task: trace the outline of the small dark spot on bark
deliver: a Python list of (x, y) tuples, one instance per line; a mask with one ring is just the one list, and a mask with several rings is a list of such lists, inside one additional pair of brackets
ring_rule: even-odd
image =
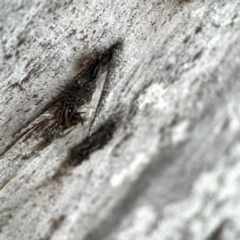
[(25, 67), (25, 69), (29, 67), (28, 66), (32, 63), (32, 60), (29, 60)]
[(190, 35), (188, 35), (183, 41), (183, 43), (187, 43), (190, 39)]
[(60, 217), (51, 220), (51, 225), (49, 231), (45, 236), (40, 238), (40, 240), (50, 240), (55, 231), (60, 228), (60, 227), (65, 219), (65, 216), (63, 215), (58, 216)]
[(30, 111), (32, 109), (28, 108), (30, 109), (24, 110), (25, 113)]
[(199, 58), (200, 58), (200, 57), (202, 54), (202, 50), (201, 50), (197, 52), (193, 58), (193, 62), (194, 61)]
[(17, 47), (19, 47), (25, 42), (25, 38), (20, 37), (17, 44)]
[(26, 155), (26, 154), (22, 156), (21, 159), (22, 160), (28, 160), (29, 159), (29, 155)]
[(30, 74), (29, 74), (21, 80), (21, 84), (28, 82), (30, 78)]
[(44, 99), (40, 99), (39, 101), (35, 103), (36, 106), (40, 104), (43, 100)]
[(50, 229), (51, 234), (52, 236), (52, 233), (58, 229), (62, 224), (65, 219), (65, 217), (66, 216), (62, 215), (60, 216), (56, 219), (53, 219), (52, 222)]
[(69, 0), (65, 2), (64, 5), (65, 6), (72, 4), (73, 0)]
[(4, 55), (4, 59), (8, 59), (7, 60), (11, 58), (13, 56), (11, 55), (13, 54), (9, 53)]
[(210, 234), (206, 239), (207, 240), (221, 240), (222, 238), (222, 234), (224, 230), (224, 228), (225, 228), (228, 221), (226, 220), (225, 220), (222, 222), (217, 226), (216, 227)]
[(195, 30), (195, 34), (197, 34), (201, 32), (202, 31), (202, 27), (200, 26), (198, 26)]
[(20, 83), (16, 82), (12, 84), (7, 88), (9, 89), (10, 88), (15, 89), (13, 88), (17, 88), (21, 91), (24, 91), (25, 90)]
[(172, 65), (171, 64), (167, 64), (166, 69), (166, 70), (170, 70), (172, 67)]
[(72, 29), (68, 35), (68, 37), (72, 37), (71, 36), (76, 34), (76, 29)]

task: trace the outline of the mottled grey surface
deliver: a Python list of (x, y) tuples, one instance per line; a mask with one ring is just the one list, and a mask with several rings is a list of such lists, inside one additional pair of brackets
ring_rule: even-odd
[[(240, 106), (240, 3), (236, 0), (203, 1), (199, 0), (147, 1), (58, 1), (2, 0), (0, 4), (0, 35), (1, 39), (0, 58), (0, 151), (2, 155), (0, 159), (0, 240), (18, 239), (85, 240), (105, 239), (110, 240), (143, 239), (162, 240), (174, 239), (219, 240), (240, 239)], [(97, 50), (105, 49), (118, 40), (124, 43), (111, 77), (112, 89), (103, 109), (96, 121), (94, 131), (114, 114), (122, 118), (111, 141), (102, 149), (91, 154), (89, 160), (76, 167), (68, 167), (61, 176), (62, 164), (68, 156), (70, 149), (86, 137), (101, 89), (95, 94), (91, 104), (83, 108), (87, 121), (84, 127), (79, 124), (72, 132), (56, 140), (49, 146), (38, 152), (33, 150), (39, 139), (22, 142), (21, 138), (14, 144), (14, 133), (34, 123), (48, 102), (58, 95), (78, 70), (80, 59)], [(104, 76), (99, 78), (99, 89)]]

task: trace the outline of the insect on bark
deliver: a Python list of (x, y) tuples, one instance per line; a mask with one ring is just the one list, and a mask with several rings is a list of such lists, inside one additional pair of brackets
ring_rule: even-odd
[(97, 52), (84, 59), (80, 65), (80, 70), (79, 72), (66, 87), (64, 91), (63, 91), (44, 108), (44, 113), (48, 113), (49, 117), (44, 119), (22, 133), (17, 134), (17, 140), (24, 137), (23, 142), (27, 139), (31, 133), (36, 132), (39, 134), (42, 139), (36, 148), (42, 149), (53, 142), (55, 139), (67, 134), (66, 130), (71, 128), (71, 131), (80, 122), (83, 126), (86, 119), (83, 114), (85, 113), (78, 110), (80, 107), (90, 102), (93, 94), (96, 88), (96, 83), (100, 75), (107, 70), (106, 78), (104, 82), (103, 87), (96, 109), (94, 116), (90, 124), (89, 133), (90, 134), (95, 121), (101, 110), (104, 105), (105, 100), (110, 90), (111, 82), (110, 77), (112, 73), (111, 70), (115, 64), (114, 56), (121, 46), (121, 42), (117, 42), (104, 51), (102, 52)]

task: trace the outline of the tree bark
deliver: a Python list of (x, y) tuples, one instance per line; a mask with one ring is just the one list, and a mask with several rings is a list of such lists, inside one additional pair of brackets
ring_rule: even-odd
[[(54, 1), (0, 1), (1, 62), (0, 67), (1, 86), (0, 125), (0, 239), (49, 239), (53, 240), (138, 239), (207, 239), (240, 239), (240, 226), (239, 222), (240, 206), (239, 178), (240, 174), (240, 93), (240, 30), (240, 3), (236, 0), (203, 1), (199, 0), (147, 1)], [(76, 107), (77, 113), (68, 105), (67, 110), (63, 110), (71, 96), (70, 91), (76, 83), (76, 76), (91, 80), (94, 91), (90, 101)], [(112, 57), (106, 55), (115, 43)], [(47, 107), (53, 103), (57, 113)], [(45, 127), (55, 121), (53, 128)], [(91, 122), (93, 126), (89, 134)]]

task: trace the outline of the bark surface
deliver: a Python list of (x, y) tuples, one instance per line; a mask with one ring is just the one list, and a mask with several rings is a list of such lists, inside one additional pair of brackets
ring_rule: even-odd
[[(45, 240), (93, 240), (98, 239), (111, 240), (142, 239), (157, 240), (161, 239), (208, 240), (240, 239), (240, 106), (240, 2), (236, 0), (136, 1), (119, 0), (109, 1), (68, 1), (2, 0), (0, 4), (0, 96), (0, 239)], [(89, 69), (84, 77), (96, 80), (96, 87), (90, 101), (73, 108), (69, 86), (83, 68)], [(57, 127), (47, 128), (38, 124), (42, 121), (51, 125), (53, 112), (45, 107), (63, 95), (67, 98), (60, 103), (70, 106), (65, 110), (58, 109)], [(114, 52), (106, 67), (102, 62), (105, 57), (104, 53), (117, 42), (120, 46)], [(96, 115), (90, 137), (88, 131)], [(84, 124), (76, 119), (81, 115)], [(61, 121), (65, 124), (62, 128)]]

